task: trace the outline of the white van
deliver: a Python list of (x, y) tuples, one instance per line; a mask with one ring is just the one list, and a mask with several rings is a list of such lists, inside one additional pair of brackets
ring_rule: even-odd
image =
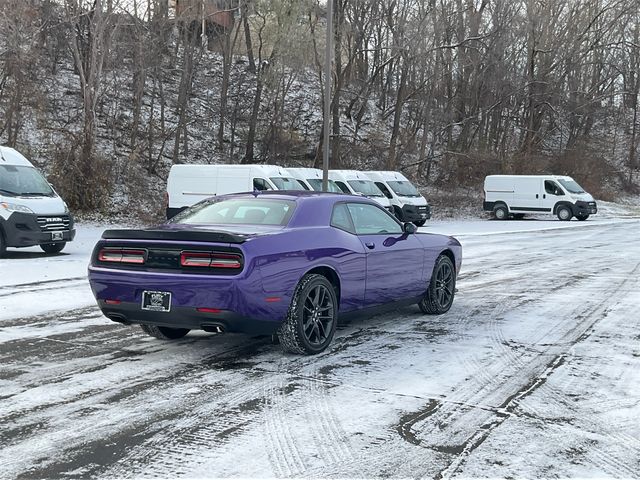
[(0, 257), (4, 255), (7, 247), (27, 247), (39, 245), (45, 253), (57, 253), (63, 250), (67, 242), (72, 241), (75, 236), (74, 223), (67, 206), (43, 176), (27, 159), (14, 149), (0, 146)]
[(370, 178), (389, 200), (396, 216), (401, 222), (411, 222), (418, 226), (423, 226), (427, 220), (431, 218), (431, 211), (427, 201), (407, 178), (399, 172), (391, 171), (369, 171), (365, 174)]
[(570, 177), (566, 176), (544, 175), (531, 176), (519, 175), (492, 175), (485, 178), (484, 186), (485, 198), (483, 206), (485, 211), (492, 211), (496, 219), (521, 218), (526, 214), (549, 214), (556, 215), (560, 220), (567, 221), (575, 216), (579, 220), (584, 221), (591, 215), (597, 213), (597, 206), (592, 196), (586, 192)]
[(343, 193), (355, 195), (363, 195), (368, 197), (375, 201), (391, 213), (393, 213), (393, 209), (388, 199), (383, 193), (368, 177), (365, 173), (355, 170), (329, 170), (329, 178), (334, 181)]
[(288, 171), (282, 167), (270, 165), (223, 165), (182, 164), (172, 166), (168, 177), (167, 194), (167, 207), (166, 211), (167, 219), (171, 218), (184, 209), (212, 196), (234, 193), (268, 190), (305, 190), (304, 186), (290, 175)]
[[(309, 190), (322, 191), (323, 170), (313, 168), (294, 168), (288, 167), (287, 170), (291, 175), (299, 181)], [(333, 180), (329, 179), (328, 182), (328, 192), (342, 193), (342, 190), (337, 186)]]

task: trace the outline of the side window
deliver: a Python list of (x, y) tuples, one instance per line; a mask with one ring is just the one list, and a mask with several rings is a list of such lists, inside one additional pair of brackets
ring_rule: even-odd
[(309, 187), (302, 181), (298, 179), (296, 179), (297, 183), (299, 183), (301, 187), (305, 190), (309, 190)]
[(403, 234), (402, 227), (388, 214), (380, 208), (370, 204), (354, 203), (348, 203), (348, 209), (352, 218), (356, 234)]
[(384, 183), (380, 182), (375, 182), (375, 184), (383, 193), (387, 198), (391, 199), (394, 197)]
[(343, 203), (339, 203), (334, 206), (331, 219), (331, 226), (355, 234), (355, 229), (347, 205)]
[(254, 178), (253, 183), (254, 189), (260, 191), (270, 190), (272, 189), (270, 185), (264, 179), (260, 178)]
[(339, 181), (335, 181), (336, 185), (341, 189), (343, 193), (350, 194), (351, 192), (344, 182)]
[(557, 196), (560, 196), (565, 195), (564, 194), (560, 188), (556, 183), (552, 181), (547, 180), (544, 182), (545, 188), (545, 192), (549, 194)]

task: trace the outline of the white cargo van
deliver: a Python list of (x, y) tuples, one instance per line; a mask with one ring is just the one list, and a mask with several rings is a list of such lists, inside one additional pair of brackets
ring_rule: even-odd
[(369, 171), (365, 174), (370, 178), (389, 200), (396, 216), (401, 222), (411, 222), (418, 226), (423, 226), (428, 219), (431, 218), (431, 211), (427, 201), (407, 178), (399, 172), (391, 171)]
[(27, 159), (14, 149), (0, 146), (0, 257), (4, 255), (7, 247), (27, 247), (39, 245), (45, 253), (57, 253), (63, 250), (67, 242), (72, 241), (75, 236), (74, 223), (67, 206), (43, 176)]
[(290, 175), (288, 171), (282, 167), (270, 165), (223, 165), (182, 164), (172, 166), (168, 177), (166, 218), (171, 218), (184, 209), (212, 196), (234, 193), (269, 190), (305, 190), (304, 186)]
[(355, 170), (329, 170), (329, 178), (334, 181), (343, 193), (357, 195), (363, 195), (368, 197), (375, 201), (391, 213), (393, 213), (393, 209), (388, 199), (378, 187), (368, 177), (365, 173)]
[(492, 175), (485, 178), (484, 188), (485, 196), (483, 207), (485, 211), (492, 211), (497, 219), (503, 220), (511, 217), (521, 218), (526, 214), (547, 214), (556, 215), (560, 220), (567, 221), (575, 216), (579, 220), (584, 221), (591, 215), (597, 213), (597, 206), (592, 196), (586, 192), (570, 177), (566, 176), (544, 175), (531, 176), (519, 175)]
[[(313, 168), (294, 168), (288, 167), (287, 170), (292, 176), (305, 185), (308, 190), (322, 191), (323, 170)], [(341, 193), (342, 191), (338, 187), (333, 180), (329, 179), (328, 182), (328, 192)]]

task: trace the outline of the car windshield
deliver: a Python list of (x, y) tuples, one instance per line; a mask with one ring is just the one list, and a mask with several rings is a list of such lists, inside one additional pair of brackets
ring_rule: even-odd
[(584, 189), (576, 182), (573, 180), (566, 180), (560, 179), (559, 182), (566, 190), (570, 193), (578, 194), (585, 193)]
[(271, 182), (276, 186), (278, 190), (304, 190), (304, 187), (296, 180), (291, 178), (283, 177), (270, 177)]
[(226, 199), (222, 200), (214, 199), (205, 200), (185, 210), (173, 218), (169, 223), (186, 224), (202, 224), (225, 225), (239, 224), (250, 225), (261, 225), (286, 226), (295, 208), (295, 202), (287, 200), (256, 198), (243, 198), (241, 199)]
[(372, 181), (368, 180), (352, 180), (348, 182), (355, 192), (360, 193), (366, 196), (371, 197), (382, 197), (384, 196), (382, 192)]
[(47, 196), (52, 197), (56, 194), (44, 177), (33, 167), (28, 166), (0, 165), (0, 193), (9, 196)]
[[(322, 191), (322, 179), (312, 178), (307, 180), (312, 187), (314, 191)], [(328, 192), (343, 193), (341, 189), (337, 186), (333, 180), (328, 180)]]
[(410, 182), (406, 181), (388, 181), (387, 183), (392, 190), (399, 196), (406, 197), (420, 197), (421, 195), (417, 189)]

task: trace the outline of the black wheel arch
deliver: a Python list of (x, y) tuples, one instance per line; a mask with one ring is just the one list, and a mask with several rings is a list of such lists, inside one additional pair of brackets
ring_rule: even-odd
[(508, 214), (509, 212), (510, 214), (510, 210), (506, 202), (501, 200), (494, 202), (493, 208), (492, 211), (495, 211), (498, 207), (502, 207), (506, 208)]
[(340, 304), (341, 294), (341, 283), (340, 278), (337, 272), (331, 267), (325, 265), (321, 265), (312, 268), (301, 275), (298, 284), (306, 275), (313, 274), (318, 274), (324, 276), (330, 282), (334, 289), (339, 308)]
[(454, 267), (454, 271), (456, 268), (456, 261), (454, 253), (450, 249), (446, 249), (441, 252), (440, 253), (438, 256), (444, 255), (448, 257), (451, 261)]
[(554, 205), (553, 212), (551, 212), (555, 215), (560, 207), (563, 206), (567, 207), (572, 213), (573, 215), (574, 210), (574, 206), (575, 205), (570, 202), (566, 201), (559, 201)]

